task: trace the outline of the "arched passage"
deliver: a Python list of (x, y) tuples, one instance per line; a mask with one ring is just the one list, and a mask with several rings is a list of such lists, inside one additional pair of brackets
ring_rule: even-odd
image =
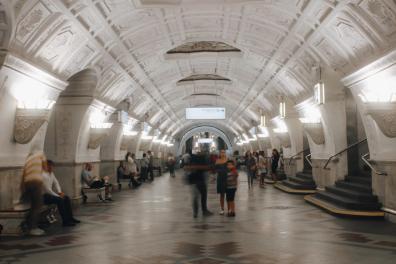
[(215, 127), (209, 126), (200, 126), (194, 128), (190, 130), (185, 133), (180, 141), (178, 148), (177, 153), (178, 156), (182, 154), (182, 150), (184, 145), (185, 145), (187, 140), (193, 136), (194, 134), (206, 132), (210, 132), (220, 137), (226, 144), (228, 149), (227, 150), (228, 153), (232, 153), (232, 148), (233, 148), (230, 140), (226, 134), (221, 130)]

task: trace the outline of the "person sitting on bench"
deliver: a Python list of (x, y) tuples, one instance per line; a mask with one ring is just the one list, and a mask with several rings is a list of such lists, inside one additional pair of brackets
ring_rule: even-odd
[(64, 194), (61, 189), (60, 185), (53, 172), (53, 161), (47, 160), (43, 167), (43, 175), (44, 193), (43, 198), (44, 204), (48, 205), (52, 204), (56, 204), (59, 212), (62, 218), (63, 226), (73, 226), (81, 222), (73, 217), (72, 208), (71, 202), (69, 197)]
[(120, 180), (125, 179), (129, 179), (129, 181), (128, 186), (131, 187), (137, 188), (138, 187), (142, 184), (141, 183), (135, 179), (135, 177), (136, 173), (132, 173), (128, 163), (123, 161), (120, 161), (120, 163), (117, 169), (117, 180), (120, 185)]
[(97, 176), (92, 176), (92, 166), (90, 163), (86, 163), (82, 172), (81, 177), (82, 183), (92, 189), (100, 189), (104, 187), (105, 189), (105, 200), (109, 201), (113, 201), (111, 197), (111, 190), (112, 186), (109, 182), (109, 177), (107, 176), (100, 178)]

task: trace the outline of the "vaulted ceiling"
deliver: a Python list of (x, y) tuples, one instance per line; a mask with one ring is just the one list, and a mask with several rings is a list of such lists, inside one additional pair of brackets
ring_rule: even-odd
[(258, 114), (261, 109), (270, 113), (275, 109), (280, 94), (296, 100), (311, 96), (315, 78), (312, 73), (312, 67), (321, 64), (333, 69), (342, 76), (395, 47), (396, 41), (396, 0), (264, 0), (260, 1), (238, 0), (19, 0), (13, 1), (1, 0), (0, 12), (7, 14), (0, 22), (1, 42), (3, 47), (66, 80), (88, 68), (97, 75), (97, 83), (92, 95), (114, 106), (127, 99), (134, 115), (143, 116), (148, 112), (151, 123), (170, 133), (176, 134), (194, 126), (194, 121), (185, 121), (184, 108), (194, 106), (215, 106), (226, 107), (227, 120), (207, 123), (236, 133), (246, 129), (259, 119)]

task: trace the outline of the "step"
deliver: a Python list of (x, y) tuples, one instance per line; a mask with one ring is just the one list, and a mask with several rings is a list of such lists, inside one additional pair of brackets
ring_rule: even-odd
[(359, 177), (351, 176), (347, 176), (345, 179), (345, 181), (350, 182), (357, 183), (365, 185), (367, 185), (371, 186), (372, 182), (371, 177)]
[(305, 173), (303, 172), (298, 172), (296, 175), (297, 178), (299, 178), (313, 181), (313, 177), (312, 174)]
[(294, 182), (302, 184), (315, 184), (313, 180), (311, 179), (307, 180), (307, 179), (298, 178), (298, 177), (291, 176), (287, 178), (289, 179), (287, 180)]
[(329, 186), (331, 187), (326, 187), (326, 191), (355, 200), (361, 202), (373, 203), (377, 203), (378, 202), (378, 198), (370, 193), (362, 192), (357, 191), (335, 186)]
[(293, 182), (289, 180), (284, 180), (286, 181), (282, 181), (283, 184), (288, 187), (293, 189), (302, 190), (316, 190), (316, 185), (314, 184), (301, 184), (294, 182)]
[(350, 210), (333, 204), (317, 198), (316, 199), (315, 195), (307, 195), (303, 197), (305, 201), (314, 205), (333, 214), (340, 215), (340, 216), (359, 217), (379, 217), (383, 218), (386, 214), (384, 212), (379, 210), (377, 211), (352, 210)]
[(316, 189), (298, 189), (292, 188), (284, 184), (284, 182), (279, 182), (275, 184), (274, 187), (285, 192), (293, 194), (311, 194), (316, 193)]
[(371, 211), (380, 210), (381, 206), (381, 204), (377, 203), (365, 203), (359, 202), (353, 199), (348, 198), (332, 193), (324, 191), (322, 191), (315, 194), (315, 198), (321, 199), (328, 202), (332, 203), (336, 205), (347, 209), (356, 210), (360, 210)]
[(347, 189), (363, 192), (369, 193), (373, 193), (372, 192), (371, 186), (367, 186), (366, 184), (362, 184), (353, 182), (345, 181), (337, 181), (336, 184), (336, 186), (341, 187)]

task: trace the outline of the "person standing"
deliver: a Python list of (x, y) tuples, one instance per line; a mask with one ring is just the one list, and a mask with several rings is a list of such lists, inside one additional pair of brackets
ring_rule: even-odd
[(225, 195), (227, 187), (227, 158), (225, 150), (221, 150), (220, 153), (219, 158), (216, 160), (215, 165), (215, 169), (217, 173), (217, 192), (220, 196), (220, 206), (221, 208), (219, 213), (220, 215), (224, 215), (224, 205)]
[(202, 212), (203, 216), (210, 216), (214, 214), (208, 210), (207, 205), (207, 173), (210, 169), (209, 162), (207, 158), (203, 155), (191, 155), (189, 161), (184, 166), (186, 173), (187, 181), (192, 187), (193, 212), (193, 216), (195, 219), (198, 215), (199, 197), (201, 198), (201, 204)]
[(45, 231), (37, 227), (39, 219), (40, 209), (43, 203), (43, 199), (42, 196), (44, 192), (43, 169), (46, 165), (46, 156), (38, 147), (34, 145), (25, 163), (23, 170), (21, 185), (21, 192), (22, 196), (20, 200), (30, 202), (30, 212), (27, 219), (27, 226), (29, 230), (29, 235), (37, 236), (44, 235)]
[(138, 172), (137, 167), (137, 165), (135, 161), (135, 154), (133, 154), (130, 152), (129, 151), (126, 155), (126, 173), (129, 173), (125, 175), (129, 175), (130, 181), (129, 186), (132, 187), (136, 187), (140, 186), (140, 183), (136, 181), (135, 177), (136, 177)]
[(255, 175), (256, 169), (256, 161), (254, 157), (250, 151), (248, 151), (246, 155), (246, 164), (248, 180), (248, 187), (250, 190), (253, 186), (253, 180)]
[(43, 167), (43, 175), (44, 191), (43, 198), (44, 204), (48, 205), (52, 204), (56, 204), (59, 212), (61, 216), (63, 226), (76, 226), (74, 225), (81, 222), (74, 218), (72, 211), (72, 207), (70, 198), (63, 193), (61, 189), (60, 185), (53, 172), (53, 162), (49, 159)]
[(171, 154), (169, 154), (167, 162), (167, 164), (170, 174), (171, 177), (175, 177), (175, 167), (176, 161), (173, 155)]
[(273, 149), (272, 153), (271, 162), (271, 169), (272, 177), (273, 181), (277, 181), (277, 170), (280, 157), (280, 155), (277, 149)]
[(266, 173), (266, 169), (267, 165), (265, 156), (264, 151), (260, 151), (259, 153), (258, 164), (258, 171), (260, 179), (260, 187), (264, 188), (265, 184), (264, 181)]
[(228, 217), (235, 217), (235, 195), (237, 190), (238, 180), (238, 173), (234, 163), (232, 160), (228, 160), (230, 161), (227, 161), (227, 181), (226, 196), (228, 213), (227, 214)]
[(147, 158), (147, 154), (145, 153), (143, 153), (143, 157), (141, 161), (141, 172), (143, 181), (149, 180), (148, 179), (148, 175), (149, 163), (149, 159)]
[(150, 181), (154, 181), (154, 171), (153, 173), (154, 167), (154, 157), (151, 151), (149, 149), (148, 154), (148, 162), (149, 160), (148, 167), (148, 173), (150, 177)]

